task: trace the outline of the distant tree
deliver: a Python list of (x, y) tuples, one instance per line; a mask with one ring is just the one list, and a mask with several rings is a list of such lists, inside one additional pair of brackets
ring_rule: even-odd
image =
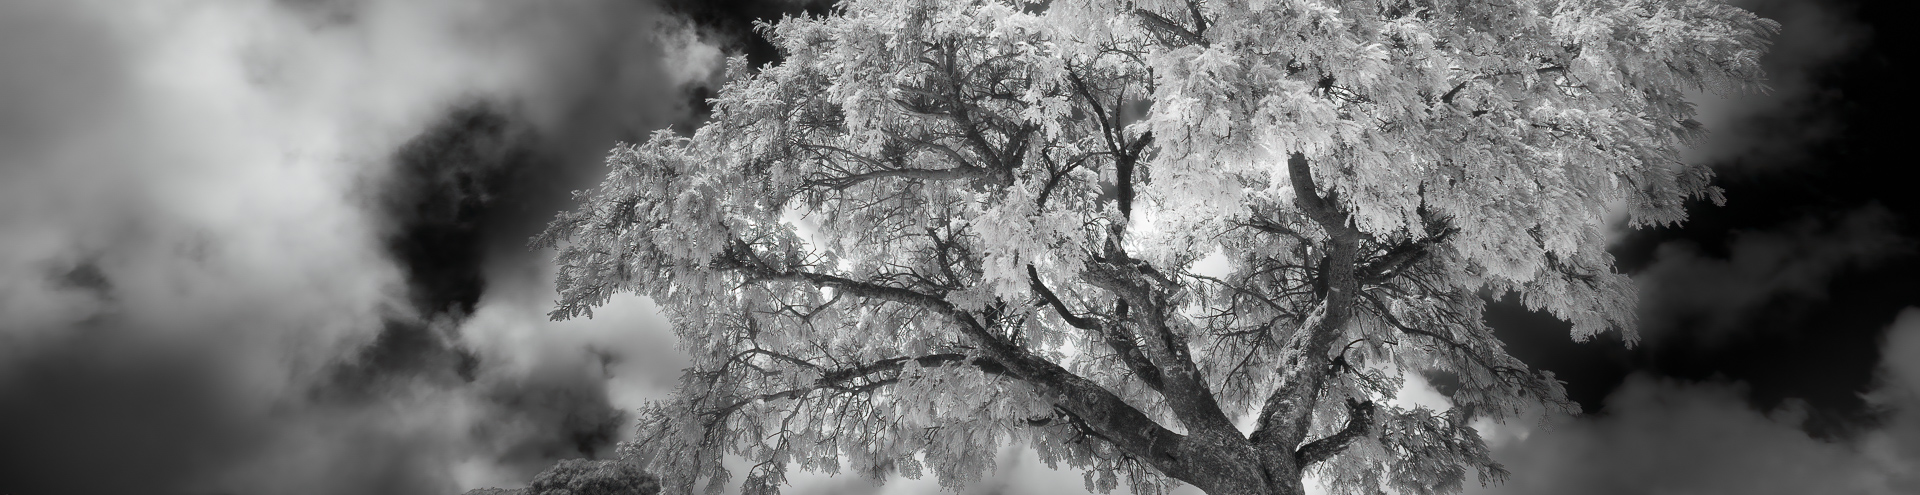
[(465, 495), (653, 495), (659, 492), (659, 485), (632, 463), (618, 460), (597, 460), (567, 459), (560, 462), (535, 477), (526, 489), (485, 488), (469, 491)]
[[(1511, 357), (1481, 320), (1487, 295), (1506, 294), (1570, 322), (1575, 340), (1614, 330), (1633, 342), (1635, 289), (1605, 251), (1609, 210), (1634, 227), (1680, 222), (1688, 198), (1721, 199), (1706, 167), (1681, 162), (1679, 150), (1703, 133), (1686, 94), (1757, 88), (1760, 57), (1776, 24), (1715, 0), (844, 0), (828, 17), (784, 19), (765, 31), (786, 59), (754, 71), (735, 58), (710, 120), (689, 138), (666, 133), (612, 151), (610, 176), (536, 241), (560, 249), (558, 320), (585, 315), (620, 291), (646, 295), (664, 307), (693, 363), (673, 399), (649, 405), (627, 454), (676, 494), (732, 484), (723, 456), (744, 458), (746, 493), (775, 493), (790, 468), (915, 478), (931, 471), (944, 486), (960, 486), (991, 470), (998, 447), (1027, 443), (1050, 465), (1084, 469), (1089, 490), (1107, 492), (1123, 481), (1140, 494), (1187, 482), (1211, 494), (1300, 494), (1310, 473), (1340, 493), (1442, 493), (1505, 476), (1470, 423), (1512, 417), (1530, 407), (1570, 410), (1558, 380)], [(1407, 374), (1448, 373), (1460, 382), (1446, 411), (1389, 406)]]

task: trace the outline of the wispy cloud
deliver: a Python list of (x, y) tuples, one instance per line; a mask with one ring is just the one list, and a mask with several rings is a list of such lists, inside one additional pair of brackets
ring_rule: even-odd
[(1719, 494), (1896, 494), (1920, 492), (1920, 432), (1920, 309), (1909, 309), (1892, 325), (1881, 362), (1882, 379), (1873, 396), (1886, 413), (1883, 424), (1857, 433), (1847, 441), (1814, 438), (1801, 429), (1806, 407), (1789, 404), (1765, 413), (1750, 408), (1742, 385), (1727, 383), (1686, 383), (1635, 375), (1609, 399), (1603, 415), (1564, 423), (1550, 431), (1536, 431), (1522, 423), (1498, 427), (1496, 455), (1514, 474), (1508, 483), (1468, 493), (1507, 494), (1555, 493), (1562, 494), (1668, 493)]

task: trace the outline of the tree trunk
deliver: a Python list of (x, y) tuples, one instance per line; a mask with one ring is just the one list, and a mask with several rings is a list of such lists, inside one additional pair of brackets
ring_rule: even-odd
[(1212, 434), (1197, 432), (1185, 439), (1180, 453), (1182, 472), (1168, 473), (1172, 477), (1193, 485), (1209, 495), (1301, 495), (1305, 493), (1301, 469), (1293, 452), (1278, 452), (1263, 450), (1238, 434)]

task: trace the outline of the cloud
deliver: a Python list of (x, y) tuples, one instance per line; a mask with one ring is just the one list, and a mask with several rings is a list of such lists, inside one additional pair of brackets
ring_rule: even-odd
[(1705, 143), (1686, 152), (1685, 158), (1690, 162), (1715, 164), (1725, 170), (1741, 168), (1763, 169), (1793, 164), (1806, 157), (1808, 148), (1840, 135), (1846, 128), (1837, 111), (1844, 96), (1831, 89), (1825, 80), (1836, 63), (1866, 44), (1872, 30), (1854, 18), (1849, 10), (1838, 2), (1814, 0), (1735, 0), (1731, 3), (1782, 23), (1763, 62), (1768, 78), (1765, 92), (1727, 95), (1695, 94), (1689, 99), (1698, 105), (1699, 118), (1711, 133)]
[(1891, 494), (1920, 492), (1920, 431), (1920, 309), (1909, 308), (1891, 326), (1881, 364), (1881, 382), (1873, 396), (1887, 416), (1881, 425), (1842, 441), (1813, 438), (1801, 429), (1806, 407), (1789, 404), (1764, 413), (1748, 408), (1742, 385), (1725, 383), (1687, 383), (1635, 375), (1609, 398), (1602, 414), (1565, 422), (1552, 431), (1528, 432), (1526, 425), (1502, 424), (1495, 456), (1514, 473), (1507, 483), (1468, 493), (1499, 494), (1547, 493), (1566, 494), (1664, 493), (1715, 494)]
[[(0, 493), (443, 493), (527, 477), (556, 457), (585, 455), (625, 435), (616, 401), (628, 400), (582, 346), (601, 343), (600, 356), (624, 355), (636, 340), (578, 339), (535, 354), (462, 335), (477, 317), (501, 312), (485, 295), (503, 289), (492, 273), (543, 260), (524, 250), (525, 227), (552, 213), (570, 188), (601, 173), (599, 156), (614, 140), (687, 118), (680, 89), (697, 70), (663, 65), (706, 63), (713, 53), (644, 2), (585, 0), (539, 2), (435, 0), (292, 1), (0, 2), (0, 418)], [(450, 155), (411, 163), (400, 149), (472, 108), (514, 130), (490, 135), (529, 157), (509, 164), (520, 180), (470, 189), (404, 181), (425, 176), (397, 164), (426, 163), (427, 172), (471, 172)], [(470, 261), (443, 266), (431, 253), (407, 257), (411, 234), (438, 229), (482, 246)], [(480, 203), (478, 216), (413, 214), (407, 201), (450, 191), (430, 205)], [(627, 332), (656, 324), (635, 315)]]
[(1828, 218), (1808, 217), (1774, 230), (1737, 232), (1730, 241), (1726, 255), (1710, 255), (1688, 241), (1673, 241), (1658, 246), (1652, 263), (1636, 277), (1641, 288), (1642, 333), (1652, 340), (1672, 335), (1680, 328), (1691, 329), (1685, 336), (1709, 342), (1717, 341), (1757, 318), (1777, 318), (1825, 298), (1829, 280), (1844, 270), (1865, 268), (1880, 260), (1911, 252), (1911, 242), (1898, 234), (1896, 217), (1880, 206), (1868, 206)]

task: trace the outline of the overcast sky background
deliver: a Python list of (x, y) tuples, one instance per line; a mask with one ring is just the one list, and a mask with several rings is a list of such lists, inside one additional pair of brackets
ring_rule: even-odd
[[(449, 494), (484, 486), (520, 486), (556, 458), (604, 456), (631, 432), (630, 409), (670, 388), (682, 365), (669, 332), (644, 300), (622, 297), (590, 320), (549, 323), (551, 253), (527, 251), (525, 240), (601, 174), (604, 150), (660, 127), (691, 127), (724, 51), (769, 62), (775, 54), (752, 38), (750, 20), (825, 6), (784, 0), (72, 0), (0, 0), (0, 494)], [(1716, 165), (1729, 198), (1727, 206), (1696, 205), (1685, 227), (1622, 234), (1614, 251), (1644, 287), (1642, 345), (1628, 350), (1613, 338), (1573, 344), (1562, 325), (1505, 304), (1488, 315), (1518, 357), (1557, 373), (1590, 414), (1577, 419), (1488, 425), (1487, 433), (1514, 479), (1473, 493), (1920, 493), (1920, 308), (1920, 219), (1906, 175), (1911, 93), (1894, 74), (1909, 57), (1890, 42), (1913, 14), (1904, 2), (1744, 0), (1739, 3), (1785, 24), (1768, 61), (1774, 92), (1700, 102), (1713, 137), (1691, 156)], [(967, 493), (1043, 494), (1078, 489), (1078, 474), (1049, 472), (1016, 448), (1002, 458), (1003, 471)], [(932, 480), (877, 487), (858, 479), (796, 477), (795, 493), (932, 493)]]

